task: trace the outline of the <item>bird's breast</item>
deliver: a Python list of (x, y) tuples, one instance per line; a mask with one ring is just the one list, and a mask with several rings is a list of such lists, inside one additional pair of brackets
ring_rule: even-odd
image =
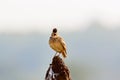
[(57, 39), (50, 38), (49, 43), (50, 47), (56, 51), (59, 52), (61, 52), (62, 48), (62, 47)]

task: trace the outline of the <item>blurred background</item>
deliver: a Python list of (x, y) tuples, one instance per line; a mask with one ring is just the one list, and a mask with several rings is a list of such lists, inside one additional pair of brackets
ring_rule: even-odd
[(1, 0), (0, 3), (0, 80), (44, 80), (45, 75), (48, 68), (50, 64), (55, 53), (49, 46), (48, 43), (49, 38), (54, 27), (58, 28), (59, 33), (64, 39), (67, 45), (68, 56), (65, 60), (66, 65), (69, 67), (71, 74), (73, 80), (120, 80), (120, 5), (120, 1), (118, 0), (62, 0)]

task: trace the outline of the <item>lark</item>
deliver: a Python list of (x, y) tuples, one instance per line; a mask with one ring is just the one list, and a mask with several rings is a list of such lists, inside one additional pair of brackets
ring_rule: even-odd
[(50, 37), (49, 42), (50, 47), (55, 51), (56, 51), (55, 57), (56, 56), (58, 52), (60, 56), (61, 53), (64, 58), (68, 57), (67, 56), (66, 47), (66, 45), (64, 41), (63, 38), (62, 38), (58, 35), (57, 30), (58, 29), (54, 28)]

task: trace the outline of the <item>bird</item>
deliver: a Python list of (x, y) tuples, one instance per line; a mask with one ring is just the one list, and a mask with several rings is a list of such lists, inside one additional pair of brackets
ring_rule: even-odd
[(58, 52), (59, 54), (58, 57), (61, 53), (64, 59), (65, 58), (67, 57), (66, 46), (66, 44), (62, 37), (61, 38), (58, 34), (57, 28), (53, 28), (51, 35), (49, 39), (49, 44), (51, 48), (55, 51), (56, 51), (55, 57), (56, 56)]

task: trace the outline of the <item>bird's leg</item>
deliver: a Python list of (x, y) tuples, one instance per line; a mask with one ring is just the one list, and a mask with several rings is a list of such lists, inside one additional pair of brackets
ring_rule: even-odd
[(53, 56), (57, 56), (57, 51), (56, 54)]
[(60, 56), (60, 53), (57, 55)]

